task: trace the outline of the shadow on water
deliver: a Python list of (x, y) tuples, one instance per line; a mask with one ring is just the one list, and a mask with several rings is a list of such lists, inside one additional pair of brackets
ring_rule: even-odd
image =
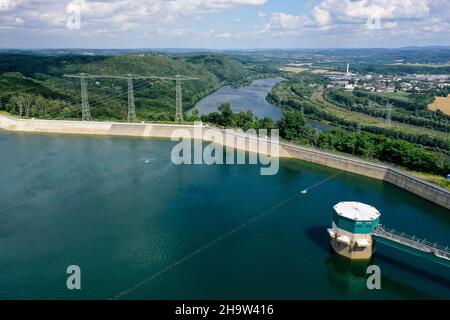
[[(445, 225), (450, 226), (450, 218), (446, 209), (435, 204), (423, 198), (419, 197), (407, 192), (397, 192), (400, 188), (383, 180), (380, 190), (381, 199), (383, 199), (384, 203), (392, 206), (414, 208), (414, 210), (426, 212), (427, 216), (431, 217), (435, 219), (440, 223)], [(398, 210), (401, 212), (403, 210)]]
[[(378, 252), (376, 254), (376, 260), (392, 265), (405, 271), (410, 273), (441, 285), (450, 290), (450, 279), (446, 277), (441, 276), (435, 272), (431, 272), (422, 268), (417, 267), (411, 264), (401, 260), (385, 254)], [(430, 263), (434, 263), (431, 260)]]
[[(352, 260), (334, 253), (329, 243), (329, 239), (327, 234), (325, 225), (314, 226), (306, 230), (307, 236), (317, 248), (327, 255), (324, 261), (328, 275), (328, 281), (331, 287), (346, 296), (359, 299), (369, 298), (373, 297), (368, 295), (370, 291), (366, 284), (368, 276), (367, 271), (368, 266), (376, 264), (377, 261), (387, 263), (416, 275), (449, 287), (450, 281), (446, 278), (420, 268), (415, 267), (409, 264), (389, 256), (378, 253), (371, 260), (359, 261)], [(434, 297), (424, 292), (422, 292), (412, 285), (401, 282), (393, 277), (395, 275), (386, 275), (383, 271), (381, 279), (382, 287), (380, 294), (380, 299), (387, 293), (388, 296), (394, 295), (401, 299), (433, 299)]]
[(329, 244), (329, 239), (327, 233), (327, 226), (323, 225), (319, 226), (314, 226), (306, 230), (306, 233), (309, 239), (319, 248), (324, 252), (328, 252), (331, 253), (332, 251)]
[(333, 253), (324, 261), (328, 271), (328, 278), (329, 284), (339, 292), (354, 298), (362, 299), (372, 298), (376, 295), (378, 298), (395, 297), (401, 299), (433, 299), (437, 298), (417, 289), (414, 285), (402, 282), (396, 279), (391, 275), (381, 272), (381, 290), (369, 290), (367, 286), (367, 280), (369, 276), (366, 271), (368, 266), (376, 264), (373, 259), (365, 261), (353, 261)]
[(366, 261), (362, 262), (358, 261), (352, 261), (344, 257), (335, 254), (331, 248), (327, 232), (326, 233), (327, 226), (323, 225), (318, 226), (313, 226), (306, 230), (307, 235), (317, 248), (327, 255), (325, 261), (325, 263), (328, 275), (328, 280), (331, 286), (341, 293), (352, 296), (357, 296), (362, 292), (367, 291), (366, 282), (366, 267), (371, 264)]
[(354, 261), (333, 253), (329, 253), (331, 254), (326, 258), (325, 263), (328, 275), (328, 281), (331, 286), (339, 292), (354, 297), (360, 297), (362, 293), (366, 293), (368, 289), (366, 285), (367, 277), (366, 271), (368, 266), (372, 263), (368, 261)]

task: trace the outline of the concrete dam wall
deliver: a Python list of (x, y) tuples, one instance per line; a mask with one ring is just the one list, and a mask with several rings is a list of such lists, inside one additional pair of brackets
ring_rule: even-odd
[[(220, 143), (226, 147), (230, 147), (246, 151), (270, 155), (272, 150), (278, 150), (280, 157), (297, 159), (353, 173), (388, 182), (450, 210), (450, 191), (393, 168), (386, 166), (334, 154), (314, 149), (281, 142), (276, 144), (267, 139), (246, 135), (234, 130), (227, 131), (211, 127), (201, 126), (202, 130), (207, 128), (232, 138)], [(19, 119), (10, 116), (0, 115), (0, 128), (8, 131), (27, 132), (97, 135), (126, 136), (171, 138), (176, 130), (179, 137), (195, 137), (195, 130), (201, 127), (192, 125), (158, 124), (106, 122), (53, 120)], [(258, 142), (263, 140), (269, 144), (267, 150), (258, 150)], [(245, 138), (248, 143), (230, 143), (240, 138)], [(201, 138), (206, 141), (215, 141), (213, 136), (205, 136)]]

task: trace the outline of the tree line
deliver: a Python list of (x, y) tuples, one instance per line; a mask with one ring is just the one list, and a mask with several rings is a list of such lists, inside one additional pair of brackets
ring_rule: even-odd
[[(324, 98), (329, 102), (348, 110), (361, 113), (380, 118), (385, 118), (387, 114), (387, 108), (388, 104), (401, 108), (399, 105), (402, 105), (406, 109), (411, 111), (407, 112), (402, 112), (395, 108), (391, 116), (391, 120), (398, 122), (445, 132), (450, 132), (450, 117), (440, 111), (432, 112), (426, 109), (421, 105), (416, 105), (416, 109), (412, 112), (413, 104), (401, 100), (388, 98), (370, 94), (360, 91), (355, 91), (354, 95), (338, 90), (334, 89), (325, 91)], [(374, 98), (369, 100), (369, 96)]]
[(308, 100), (297, 98), (290, 96), (284, 96), (283, 92), (279, 93), (276, 86), (275, 89), (267, 96), (267, 100), (278, 107), (297, 110), (305, 113), (310, 119), (321, 121), (326, 121), (332, 124), (337, 125), (347, 130), (353, 131), (357, 128), (360, 127), (362, 131), (375, 134), (381, 134), (387, 137), (395, 139), (401, 139), (411, 143), (424, 146), (438, 152), (450, 154), (450, 139), (443, 137), (433, 136), (426, 134), (406, 132), (406, 131), (394, 128), (385, 128), (367, 124), (362, 124), (354, 120), (350, 120), (338, 115), (328, 112), (325, 108), (321, 108)]
[(246, 130), (251, 129), (269, 129), (278, 128), (280, 132), (280, 137), (291, 142), (309, 145), (326, 150), (337, 151), (369, 159), (375, 159), (412, 170), (441, 175), (447, 175), (450, 171), (450, 163), (436, 153), (424, 150), (407, 141), (391, 138), (385, 135), (365, 132), (354, 132), (343, 130), (335, 130), (319, 132), (315, 129), (308, 128), (303, 113), (295, 110), (285, 110), (283, 118), (275, 124), (270, 118), (258, 119), (249, 111), (236, 113), (232, 111), (231, 105), (227, 103), (220, 106), (216, 112), (200, 116), (202, 121), (225, 127), (240, 128)]

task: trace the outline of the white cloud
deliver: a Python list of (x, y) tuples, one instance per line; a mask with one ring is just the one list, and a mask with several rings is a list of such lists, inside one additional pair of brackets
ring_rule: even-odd
[(23, 0), (0, 0), (0, 12), (4, 11), (8, 11), (13, 9), (26, 1)]
[(216, 38), (231, 38), (232, 36), (232, 34), (228, 32), (223, 32), (225, 33), (220, 33), (215, 35)]
[[(97, 30), (108, 28), (112, 30), (125, 30), (140, 26), (155, 26), (159, 23), (177, 21), (181, 18), (196, 20), (201, 20), (203, 15), (210, 13), (228, 10), (240, 6), (260, 6), (265, 4), (268, 0), (108, 0), (81, 0), (63, 1), (41, 0), (39, 4), (32, 0), (0, 0), (0, 11), (14, 14), (19, 12), (33, 29), (40, 25), (45, 29), (45, 25), (59, 26), (61, 29), (65, 28), (65, 21), (61, 17), (67, 18), (66, 9), (68, 5), (72, 7), (81, 2), (81, 19), (85, 29)], [(4, 19), (0, 15), (0, 24), (4, 24)]]
[[(268, 7), (262, 7), (269, 0), (73, 0), (82, 2), (81, 29), (78, 33), (82, 35), (98, 36), (99, 41), (103, 39), (100, 35), (105, 36), (113, 35), (127, 45), (129, 39), (179, 39), (187, 43), (199, 40), (206, 46), (215, 39), (243, 39), (241, 44), (246, 45), (255, 39), (257, 45), (262, 44), (264, 39), (278, 40), (284, 38), (312, 39), (329, 44), (328, 39), (345, 39), (358, 45), (369, 38), (375, 42), (377, 38), (383, 44), (385, 39), (412, 39), (417, 42), (436, 39), (437, 43), (450, 44), (450, 0), (308, 0), (313, 4), (309, 11), (299, 12), (296, 6), (289, 10), (270, 12)], [(40, 34), (56, 34), (70, 37), (77, 34), (77, 31), (70, 31), (66, 29), (67, 7), (71, 0), (0, 0), (0, 29), (8, 30), (8, 34), (14, 34), (14, 29), (35, 31)], [(219, 15), (215, 16), (214, 27), (204, 27), (212, 24), (207, 19), (208, 14), (229, 10), (245, 6), (255, 9), (253, 16), (242, 20), (234, 16), (223, 21)], [(371, 29), (367, 27), (367, 20), (380, 18), (380, 28)], [(278, 1), (272, 0), (271, 3), (276, 9)], [(230, 27), (230, 32), (226, 32), (225, 27)], [(176, 47), (179, 42), (173, 42)], [(206, 23), (198, 22), (203, 19)]]
[(330, 13), (326, 10), (322, 9), (319, 7), (315, 7), (313, 10), (314, 19), (318, 26), (323, 27), (328, 26), (331, 22), (332, 19)]
[(21, 25), (25, 23), (25, 21), (19, 17), (17, 17), (15, 18), (15, 22), (17, 25)]
[(395, 22), (388, 22), (390, 21), (383, 23), (382, 27), (388, 29), (393, 29), (398, 27), (398, 24)]
[(324, 17), (333, 18), (338, 22), (355, 22), (367, 20), (369, 18), (378, 17), (382, 19), (417, 19), (422, 18), (430, 14), (431, 7), (434, 2), (441, 2), (441, 0), (360, 0), (356, 1), (350, 0), (323, 0), (319, 5), (314, 8), (315, 17), (318, 12), (319, 19)]
[(194, 30), (191, 28), (176, 28), (171, 31), (171, 35), (176, 36), (184, 36), (192, 32)]
[(308, 17), (303, 15), (293, 15), (281, 12), (276, 12), (272, 14), (269, 22), (261, 29), (262, 33), (269, 32), (275, 30), (295, 30), (303, 27), (310, 21)]
[[(272, 13), (269, 22), (255, 27), (254, 36), (259, 38), (268, 37), (272, 39), (287, 38), (294, 38), (300, 41), (307, 39), (314, 43), (321, 43), (326, 46), (370, 46), (401, 45), (408, 41), (411, 44), (434, 43), (446, 45), (450, 44), (450, 1), (446, 0), (317, 0), (311, 11), (297, 15), (285, 12), (278, 12)], [(374, 21), (379, 22), (378, 28), (370, 28), (369, 22)]]

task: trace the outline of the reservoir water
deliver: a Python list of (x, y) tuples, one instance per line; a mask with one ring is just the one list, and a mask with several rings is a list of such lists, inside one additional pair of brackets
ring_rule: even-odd
[[(327, 228), (331, 223), (332, 206), (342, 200), (360, 201), (376, 206), (382, 213), (381, 224), (446, 245), (450, 244), (450, 212), (387, 183), (295, 160), (282, 160), (279, 173), (274, 176), (260, 176), (259, 167), (254, 165), (176, 166), (170, 162), (170, 152), (175, 143), (168, 140), (131, 138), (18, 134), (0, 133), (0, 299), (72, 299), (91, 298), (108, 299), (116, 297), (123, 299), (289, 299), (371, 299), (450, 298), (450, 270), (446, 267), (379, 243), (373, 261), (352, 263), (329, 251)], [(371, 264), (380, 265), (382, 290), (369, 291), (366, 286), (366, 267)], [(68, 265), (78, 265), (81, 269), (81, 290), (70, 291), (66, 287)], [(299, 195), (283, 206), (278, 207), (256, 220), (252, 219), (292, 196)], [(298, 192), (312, 185), (318, 185), (305, 194)]]

